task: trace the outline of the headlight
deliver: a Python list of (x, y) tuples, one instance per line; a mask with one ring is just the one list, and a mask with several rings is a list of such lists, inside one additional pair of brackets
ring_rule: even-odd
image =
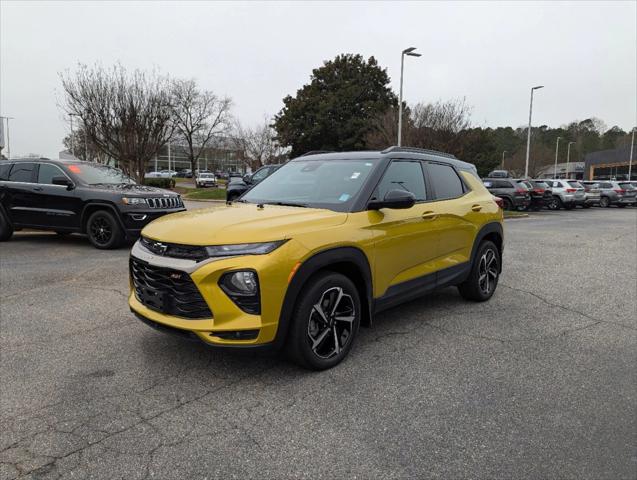
[(205, 247), (209, 257), (217, 257), (241, 255), (259, 255), (268, 254), (283, 244), (286, 240), (272, 242), (254, 243), (212, 246)]
[(145, 198), (133, 197), (124, 197), (123, 199), (122, 197), (122, 202), (126, 205), (147, 205), (147, 202)]

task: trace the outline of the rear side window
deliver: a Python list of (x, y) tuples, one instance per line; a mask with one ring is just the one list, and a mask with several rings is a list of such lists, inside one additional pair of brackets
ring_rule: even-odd
[(5, 162), (0, 162), (0, 181), (4, 180), (4, 181), (8, 180), (10, 168), (13, 165)]
[(375, 197), (382, 200), (390, 190), (405, 190), (414, 194), (416, 201), (422, 201), (426, 199), (426, 191), (422, 167), (420, 161), (392, 161), (379, 184), (376, 191)]
[(579, 182), (573, 181), (569, 181), (568, 183), (571, 187), (576, 188), (583, 188), (581, 184)]
[(10, 172), (9, 177), (9, 181), (16, 182), (32, 182), (32, 175), (35, 164), (33, 163), (24, 163), (20, 162), (14, 164)]
[(435, 198), (438, 200), (456, 198), (464, 194), (464, 190), (462, 182), (453, 168), (447, 165), (433, 163), (429, 163), (427, 166), (427, 172), (435, 193)]
[(495, 182), (495, 187), (498, 188), (509, 188), (507, 189), (513, 188), (513, 185), (508, 181), (504, 180), (500, 180)]
[(633, 185), (629, 183), (620, 183), (618, 184), (620, 188), (628, 190), (632, 190), (635, 189), (634, 185)]
[(601, 188), (606, 188), (604, 189), (612, 188), (612, 186), (611, 184), (607, 182), (602, 182), (604, 183), (600, 183), (599, 186)]
[(64, 174), (57, 166), (49, 164), (42, 163), (39, 167), (38, 174), (38, 183), (43, 184), (52, 184), (53, 177), (58, 176), (65, 176)]

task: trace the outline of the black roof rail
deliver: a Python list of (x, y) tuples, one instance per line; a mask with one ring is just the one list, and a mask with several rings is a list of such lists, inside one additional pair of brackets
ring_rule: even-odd
[(319, 154), (328, 153), (334, 153), (333, 151), (323, 150), (314, 150), (305, 153), (299, 156), (301, 157)]
[(401, 152), (422, 153), (436, 155), (456, 159), (455, 155), (447, 153), (429, 149), (418, 148), (412, 147), (407, 147), (391, 146), (382, 151), (381, 153), (384, 154), (396, 152)]

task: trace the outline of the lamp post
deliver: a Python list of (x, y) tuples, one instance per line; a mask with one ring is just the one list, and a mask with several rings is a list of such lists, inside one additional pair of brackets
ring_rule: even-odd
[(504, 160), (506, 152), (506, 150), (503, 150), (502, 155), (501, 165), (501, 169), (504, 170)]
[(0, 117), (0, 122), (2, 119), (6, 119), (7, 125), (7, 159), (9, 160), (11, 159), (10, 148), (10, 134), (9, 121), (15, 117), (1, 116)]
[(632, 159), (633, 160), (634, 141), (635, 137), (635, 131), (637, 128), (635, 126), (632, 130), (631, 144), (629, 161), (628, 176), (628, 181), (631, 181)]
[(407, 56), (420, 57), (422, 54), (414, 53), (415, 47), (411, 47), (402, 51), (401, 56), (401, 66), (399, 98), (399, 108), (398, 131), (398, 138), (397, 143), (399, 147), (402, 145), (402, 121), (403, 99), (403, 82), (404, 60), (404, 56), (407, 55)]
[(557, 178), (557, 169), (558, 157), (559, 147), (559, 143), (562, 137), (557, 136), (556, 146), (555, 161), (554, 174), (554, 178)]
[(568, 170), (570, 159), (570, 148), (572, 144), (575, 144), (575, 142), (570, 142), (568, 143), (567, 156), (567, 161), (566, 165), (565, 178), (568, 179)]
[(71, 113), (69, 114), (70, 122), (70, 129), (71, 133), (70, 137), (71, 147), (71, 153), (73, 157), (75, 157), (74, 152), (74, 142), (73, 135), (74, 131), (73, 128), (73, 117), (77, 115), (73, 113)]
[(528, 176), (529, 159), (530, 151), (531, 129), (532, 114), (533, 98), (534, 90), (540, 89), (544, 87), (543, 85), (537, 86), (531, 88), (530, 104), (529, 117), (528, 129), (527, 142), (526, 156), (525, 169), (525, 178), (529, 177)]

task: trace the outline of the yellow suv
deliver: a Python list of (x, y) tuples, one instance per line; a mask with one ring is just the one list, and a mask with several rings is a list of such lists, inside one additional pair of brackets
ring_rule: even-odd
[(164, 216), (145, 227), (130, 256), (130, 308), (142, 321), (155, 328), (214, 346), (239, 348), (284, 347), (293, 360), (310, 369), (328, 369), (341, 361), (352, 347), (360, 324), (370, 327), (374, 313), (443, 287), (456, 284), (462, 297), (476, 301), (488, 300), (495, 291), (502, 266), (503, 232), (503, 211), (479, 179), (475, 167), (450, 155), (426, 150), (392, 147), (381, 152), (312, 153), (293, 159), (231, 204)]

